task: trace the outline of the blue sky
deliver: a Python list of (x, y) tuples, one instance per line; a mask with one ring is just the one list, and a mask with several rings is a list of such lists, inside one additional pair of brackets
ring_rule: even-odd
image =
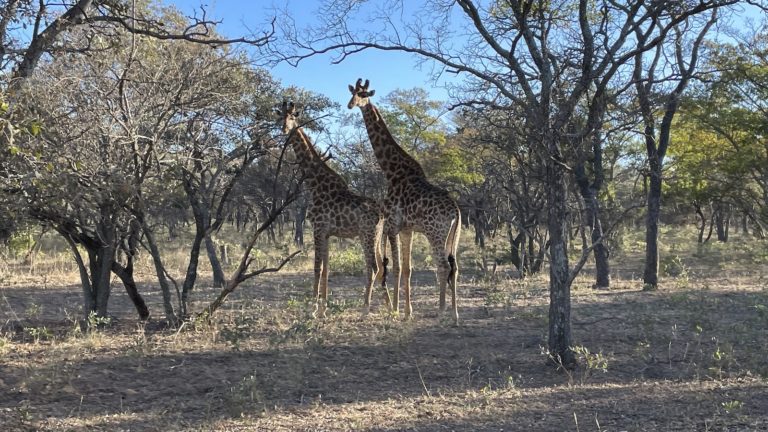
[[(421, 70), (417, 65), (417, 57), (406, 53), (375, 51), (371, 50), (350, 56), (339, 64), (332, 64), (333, 55), (329, 54), (316, 56), (302, 61), (297, 68), (284, 63), (270, 70), (272, 74), (286, 86), (293, 85), (323, 94), (342, 105), (346, 105), (350, 96), (347, 86), (354, 83), (357, 78), (370, 79), (372, 88), (376, 90), (380, 98), (397, 89), (405, 89), (419, 87), (426, 89), (435, 100), (447, 101), (447, 93), (443, 88), (434, 85), (430, 77), (431, 70), (429, 65), (424, 65)], [(205, 5), (209, 18), (223, 21), (218, 30), (227, 36), (236, 37), (247, 35), (250, 29), (258, 34), (263, 24), (274, 14), (271, 10), (273, 6), (284, 7), (285, 0), (275, 2), (255, 0), (248, 1), (232, 0), (164, 0), (166, 4), (172, 4), (187, 15), (191, 15), (196, 8), (199, 10), (201, 3)], [(314, 12), (321, 2), (312, 0), (294, 0), (288, 2), (298, 24), (313, 22)]]

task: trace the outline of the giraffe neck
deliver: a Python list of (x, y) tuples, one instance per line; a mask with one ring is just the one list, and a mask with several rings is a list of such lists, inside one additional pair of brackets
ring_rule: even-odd
[(379, 164), (387, 179), (391, 183), (413, 177), (425, 177), (424, 171), (418, 162), (412, 157), (399, 145), (391, 134), (378, 109), (373, 104), (369, 103), (361, 108), (361, 109), (368, 134), (376, 157)]
[(309, 138), (300, 127), (293, 130), (290, 134), (289, 139), (305, 178), (306, 184), (312, 192), (314, 197), (321, 193), (328, 193), (348, 190), (348, 186), (341, 176), (328, 166), (316, 150), (314, 146)]

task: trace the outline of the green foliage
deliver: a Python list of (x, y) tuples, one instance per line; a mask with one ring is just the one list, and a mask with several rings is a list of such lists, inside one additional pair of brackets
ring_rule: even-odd
[(419, 88), (405, 90), (395, 90), (384, 98), (380, 109), (391, 132), (401, 146), (422, 165), (428, 177), (438, 183), (458, 187), (481, 183), (484, 177), (477, 161), (477, 156), (460, 147), (460, 143), (451, 136), (448, 126), (443, 119), (444, 112), (441, 102), (430, 100), (426, 90)]
[(484, 300), (484, 304), (489, 307), (494, 306), (500, 306), (507, 305), (509, 301), (508, 295), (504, 292), (500, 290), (496, 289), (490, 289), (486, 294)]
[(593, 353), (587, 348), (583, 346), (575, 346), (571, 348), (577, 356), (579, 363), (583, 365), (585, 373), (585, 379), (592, 375), (595, 372), (601, 372), (606, 373), (608, 370), (608, 360), (602, 352)]
[(303, 318), (295, 319), (292, 321), (289, 327), (281, 331), (276, 332), (271, 335), (269, 341), (271, 345), (279, 347), (289, 342), (298, 342), (303, 344), (307, 343), (316, 337), (318, 324), (309, 316)]
[(234, 351), (239, 351), (243, 341), (249, 338), (252, 334), (256, 318), (249, 315), (238, 315), (231, 324), (226, 325), (221, 329), (219, 331), (218, 335), (223, 341), (227, 342)]
[(362, 300), (358, 299), (329, 299), (327, 306), (327, 311), (331, 314), (340, 314), (348, 310), (353, 309), (357, 309), (362, 308), (363, 304)]
[(359, 275), (363, 273), (365, 268), (365, 261), (363, 255), (358, 247), (346, 247), (339, 250), (334, 250), (330, 252), (329, 261), (329, 265), (330, 271), (338, 274), (349, 275)]
[(722, 402), (721, 404), (726, 411), (728, 413), (732, 413), (743, 410), (743, 405), (744, 405), (742, 401), (736, 400), (732, 400), (730, 401)]
[(666, 255), (661, 258), (660, 262), (662, 270), (662, 274), (666, 276), (670, 276), (675, 277), (687, 275), (688, 270), (683, 262), (681, 257), (677, 255)]
[(38, 326), (34, 327), (24, 327), (24, 336), (36, 342), (45, 341), (53, 339), (53, 335), (52, 331), (45, 326)]
[(687, 201), (703, 205), (718, 201), (724, 201), (736, 204), (745, 209), (754, 209), (754, 213), (768, 220), (768, 181), (768, 156), (765, 152), (765, 137), (768, 133), (768, 126), (764, 114), (768, 106), (768, 60), (765, 55), (768, 39), (764, 32), (757, 32), (751, 40), (738, 44), (711, 44), (712, 55), (708, 69), (721, 71), (716, 76), (699, 86), (696, 93), (682, 103), (679, 120), (675, 124), (673, 138), (675, 145), (670, 148), (670, 155), (673, 161), (670, 184), (672, 195)]
[(7, 243), (9, 251), (13, 256), (18, 256), (25, 253), (31, 249), (35, 242), (34, 234), (31, 229), (22, 229), (14, 232), (11, 236)]
[(264, 410), (263, 404), (266, 398), (264, 392), (265, 391), (264, 384), (257, 374), (255, 373), (244, 377), (235, 385), (229, 388), (229, 391), (226, 396), (227, 403), (226, 405), (230, 415), (234, 417), (239, 417), (253, 410), (252, 406), (256, 404), (257, 410)]
[(92, 330), (94, 329), (103, 328), (109, 326), (112, 322), (111, 318), (107, 316), (100, 316), (93, 310), (88, 316), (87, 322), (88, 328)]

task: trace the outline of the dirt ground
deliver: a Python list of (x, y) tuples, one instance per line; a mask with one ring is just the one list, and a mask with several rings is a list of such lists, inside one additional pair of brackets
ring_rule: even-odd
[[(548, 290), (545, 276), (520, 280), (509, 273), (492, 282), (465, 273), (460, 280), (460, 327), (437, 315), (433, 273), (421, 270), (414, 275), (414, 320), (404, 321), (380, 309), (366, 317), (361, 314), (361, 276), (331, 276), (332, 303), (327, 319), (312, 320), (306, 295), (311, 284), (308, 272), (273, 274), (235, 292), (213, 324), (189, 323), (179, 330), (162, 327), (160, 293), (150, 285), (140, 287), (155, 317), (141, 324), (120, 285), (116, 282), (110, 305), (115, 318), (108, 327), (87, 335), (78, 331), (81, 298), (76, 279), (19, 273), (0, 282), (0, 430), (109, 431), (177, 430), (352, 431), (511, 431), (519, 430), (636, 431), (768, 430), (768, 273), (764, 264), (728, 268), (691, 266), (681, 275), (666, 278), (659, 291), (646, 293), (631, 272), (636, 262), (617, 260), (612, 290), (592, 290), (588, 271), (573, 288), (573, 335), (581, 365), (574, 371), (558, 370), (550, 364), (546, 351)], [(195, 294), (198, 308), (215, 295), (215, 289), (199, 289)]]

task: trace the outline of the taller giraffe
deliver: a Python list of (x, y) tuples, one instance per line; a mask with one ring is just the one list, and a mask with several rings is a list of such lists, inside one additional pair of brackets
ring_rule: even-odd
[(348, 104), (349, 110), (356, 106), (361, 109), (368, 134), (376, 158), (387, 180), (387, 191), (384, 204), (387, 215), (385, 233), (391, 245), (395, 278), (394, 291), (394, 309), (399, 310), (400, 266), (400, 248), (402, 248), (402, 274), (404, 278), (405, 316), (410, 317), (412, 313), (410, 286), (412, 237), (413, 232), (420, 232), (425, 234), (431, 246), (434, 258), (437, 263), (437, 278), (440, 292), (439, 305), (441, 312), (446, 309), (446, 285), (450, 285), (454, 319), (458, 326), (458, 312), (456, 295), (458, 271), (457, 252), (461, 227), (461, 214), (458, 206), (446, 190), (429, 183), (421, 166), (394, 139), (378, 110), (369, 100), (376, 91), (368, 89), (370, 81), (358, 79), (355, 86), (349, 86), (352, 97)]
[(364, 301), (366, 313), (370, 307), (373, 283), (381, 282), (384, 299), (389, 308), (392, 304), (385, 283), (386, 270), (381, 251), (382, 236), (385, 220), (381, 207), (375, 200), (353, 194), (342, 177), (326, 164), (298, 123), (294, 103), (283, 102), (282, 109), (277, 110), (283, 133), (288, 135), (287, 141), (291, 144), (311, 195), (311, 201), (307, 211), (307, 216), (313, 228), (315, 258), (313, 288), (319, 315), (324, 317), (328, 296), (329, 248), (329, 236), (348, 238), (360, 237), (366, 264), (367, 282)]

